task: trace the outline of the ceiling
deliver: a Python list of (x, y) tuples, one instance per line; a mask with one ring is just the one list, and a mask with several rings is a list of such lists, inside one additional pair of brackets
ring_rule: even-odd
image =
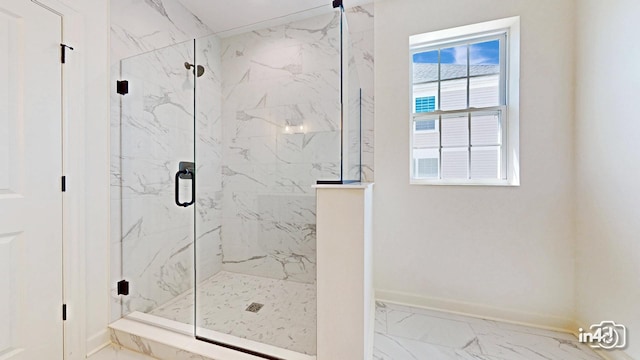
[[(270, 26), (278, 23), (278, 18), (282, 24), (285, 20), (289, 21), (333, 11), (332, 0), (206, 0), (179, 0), (183, 5), (200, 19), (216, 33), (228, 32), (233, 34), (239, 28), (247, 27), (247, 30), (261, 27), (257, 23), (266, 22), (264, 26)], [(371, 2), (373, 0), (344, 0), (343, 5), (347, 8)]]

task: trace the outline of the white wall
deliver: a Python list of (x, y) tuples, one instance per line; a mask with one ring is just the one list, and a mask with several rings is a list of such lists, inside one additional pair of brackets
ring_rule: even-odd
[(640, 25), (636, 16), (640, 13), (640, 3), (636, 0), (616, 0), (604, 2), (596, 0), (580, 0), (577, 21), (577, 54), (578, 64), (576, 76), (577, 208), (577, 316), (583, 326), (606, 320), (612, 320), (627, 325), (629, 337), (627, 353), (633, 358), (640, 358), (640, 343), (636, 340), (640, 330), (640, 279), (638, 275), (640, 271), (640, 220), (639, 216), (640, 189), (638, 185), (640, 157), (638, 146), (640, 127), (636, 108), (640, 91), (640, 73), (638, 66), (640, 51), (637, 41)]
[(85, 297), (87, 351), (91, 351), (93, 347), (98, 346), (108, 340), (106, 329), (108, 322), (108, 259), (108, 255), (109, 217), (109, 137), (105, 135), (109, 132), (108, 73), (108, 2), (104, 0), (74, 0), (78, 10), (84, 15), (85, 28), (83, 50), (85, 64), (84, 68), (85, 84), (85, 114), (84, 118), (85, 132), (85, 213), (86, 220), (85, 225), (86, 280)]
[[(573, 317), (574, 297), (573, 120), (573, 76), (574, 4), (572, 0), (512, 1), (489, 0), (485, 1), (465, 0), (446, 2), (431, 0), (384, 0), (376, 3), (375, 32), (376, 85), (375, 98), (376, 187), (374, 205), (375, 278), (378, 296), (387, 299), (499, 317), (508, 316), (513, 320), (535, 322), (543, 325), (568, 327)], [(410, 77), (409, 36), (416, 34), (509, 17), (521, 16), (520, 143), (521, 187), (438, 186), (409, 185)]]

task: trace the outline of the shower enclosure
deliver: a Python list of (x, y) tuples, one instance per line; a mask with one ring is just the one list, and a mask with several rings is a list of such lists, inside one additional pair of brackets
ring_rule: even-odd
[(202, 340), (273, 358), (312, 359), (316, 352), (316, 285), (315, 191), (311, 186), (317, 182), (346, 183), (361, 180), (361, 93), (344, 11), (340, 6), (332, 11), (313, 10), (240, 29), (215, 34), (121, 60), (119, 85), (121, 121), (120, 147), (122, 256), (122, 315), (187, 331)]

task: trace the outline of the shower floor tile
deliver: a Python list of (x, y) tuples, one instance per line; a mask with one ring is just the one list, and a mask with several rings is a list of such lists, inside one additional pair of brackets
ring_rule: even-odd
[[(316, 354), (316, 285), (227, 272), (222, 271), (199, 284), (197, 302), (197, 326), (204, 328), (310, 355)], [(194, 310), (192, 289), (150, 312), (153, 315), (193, 325)], [(254, 303), (264, 305), (256, 312), (247, 311), (248, 307)]]

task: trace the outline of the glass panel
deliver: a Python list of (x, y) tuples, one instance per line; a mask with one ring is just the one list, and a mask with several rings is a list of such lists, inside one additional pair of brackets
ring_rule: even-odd
[(471, 179), (500, 179), (500, 146), (488, 146), (484, 147), (471, 147)]
[(470, 107), (475, 108), (498, 106), (500, 105), (500, 77), (499, 73), (494, 75), (487, 75), (470, 78), (470, 84), (469, 95)]
[(438, 129), (438, 119), (432, 120), (419, 120), (414, 122), (413, 143), (414, 148), (439, 148), (440, 144), (440, 135)]
[(500, 40), (493, 40), (485, 42), (477, 43), (469, 45), (469, 54), (470, 76), (486, 75), (491, 74), (500, 74)]
[(438, 93), (438, 72), (439, 50), (435, 50), (424, 52), (413, 54), (413, 95), (414, 113), (427, 112), (435, 111), (439, 108), (437, 99)]
[(467, 49), (467, 45), (462, 45), (454, 47), (441, 49), (440, 56), (440, 79), (443, 80), (467, 78), (467, 66), (468, 60)]
[(467, 108), (467, 78), (462, 79), (441, 81), (441, 99), (440, 106), (442, 110), (458, 110)]
[(342, 156), (343, 166), (343, 182), (361, 181), (361, 109), (362, 105), (360, 81), (354, 54), (350, 33), (348, 27), (346, 14), (343, 10), (341, 24), (342, 28), (343, 44), (342, 50), (343, 72), (342, 70), (343, 84), (343, 128), (342, 132), (343, 140), (343, 152)]
[(437, 179), (439, 176), (439, 151), (431, 149), (423, 149), (419, 150), (414, 150), (414, 178), (419, 179)]
[[(180, 162), (194, 163), (194, 125), (193, 116), (194, 74), (183, 65), (194, 63), (193, 40), (184, 43), (126, 59), (121, 61), (121, 78), (128, 80), (129, 93), (121, 97), (121, 125), (122, 239), (122, 263), (124, 279), (130, 281), (130, 295), (123, 298), (123, 314), (138, 311), (172, 319), (172, 311), (163, 305), (190, 290), (194, 284), (193, 247), (193, 231), (194, 207), (177, 206), (175, 196), (175, 176), (179, 169)], [(185, 173), (179, 181), (179, 202), (188, 203), (192, 198), (192, 178)], [(193, 306), (193, 297), (188, 297), (186, 306)], [(187, 315), (185, 321), (191, 321), (192, 315)]]
[(469, 46), (470, 69), (469, 102), (469, 106), (478, 108), (485, 107), (497, 106), (501, 105), (500, 94), (500, 73), (501, 69), (500, 58), (500, 40), (493, 40), (485, 42), (476, 43)]
[(265, 344), (261, 351), (278, 358), (289, 358), (277, 352), (278, 348), (310, 355), (316, 355), (316, 245), (315, 190), (311, 187), (318, 179), (341, 181), (341, 140), (345, 142), (346, 175), (359, 163), (359, 85), (353, 62), (346, 63), (343, 81), (344, 88), (350, 90), (345, 97), (344, 128), (345, 138), (341, 139), (340, 75), (340, 13), (336, 11), (268, 25), (222, 37), (211, 36), (196, 40), (196, 59), (206, 70), (196, 83), (197, 132), (196, 151), (199, 175), (196, 220), (196, 336), (244, 348), (247, 339)]
[(442, 175), (442, 179), (468, 179), (469, 149), (465, 147), (466, 148), (442, 148), (442, 162), (441, 166)]
[[(173, 304), (176, 311), (186, 318), (186, 314), (193, 313), (193, 307), (186, 306), (195, 295), (195, 335), (205, 336), (200, 329), (215, 329), (208, 326), (207, 318), (221, 318), (224, 307), (217, 307), (218, 313), (212, 311), (219, 302), (216, 297), (224, 293), (217, 282), (223, 269), (222, 231), (224, 203), (223, 182), (223, 166), (229, 164), (225, 161), (222, 114), (222, 88), (223, 76), (221, 60), (222, 39), (215, 35), (195, 40), (196, 63), (201, 72), (196, 81), (195, 103), (196, 109), (195, 136), (195, 151), (198, 175), (195, 226), (195, 272), (196, 276), (195, 291), (181, 300), (183, 304)], [(251, 142), (239, 141), (235, 145), (239, 151), (246, 150), (245, 155), (247, 159), (255, 160), (258, 154), (254, 154), (259, 146), (251, 147)], [(231, 159), (238, 159), (237, 152), (225, 154)], [(256, 133), (262, 128), (257, 124), (251, 124)]]
[(442, 117), (442, 147), (452, 147), (469, 146), (469, 141), (468, 113), (463, 116), (449, 117)]
[(413, 84), (417, 84), (438, 81), (438, 74), (439, 52), (438, 50), (423, 52), (413, 54)]
[(441, 170), (443, 179), (468, 179), (469, 147), (468, 149), (469, 139), (468, 114), (462, 116), (442, 118), (442, 122), (441, 129), (442, 133), (441, 137), (442, 145), (442, 159)]
[(501, 139), (500, 112), (495, 112), (493, 113), (489, 113), (471, 114), (471, 146), (494, 145), (501, 145)]

